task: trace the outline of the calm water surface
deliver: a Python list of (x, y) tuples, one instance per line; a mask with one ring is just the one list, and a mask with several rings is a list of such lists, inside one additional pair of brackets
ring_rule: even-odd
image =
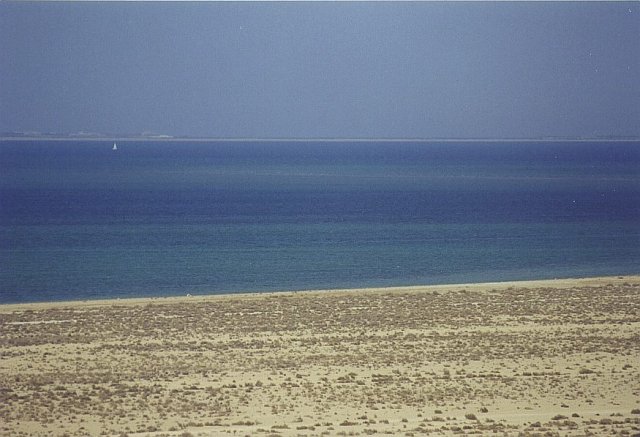
[(111, 151), (112, 142), (0, 142), (0, 302), (10, 302), (328, 288), (427, 284), (640, 273), (640, 143), (323, 143), (319, 142), (257, 143), (118, 142), (119, 151)]

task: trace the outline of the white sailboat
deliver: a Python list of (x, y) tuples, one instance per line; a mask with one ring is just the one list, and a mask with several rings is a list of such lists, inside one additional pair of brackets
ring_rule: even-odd
[(114, 151), (118, 150), (117, 149), (117, 145), (114, 141), (112, 149)]

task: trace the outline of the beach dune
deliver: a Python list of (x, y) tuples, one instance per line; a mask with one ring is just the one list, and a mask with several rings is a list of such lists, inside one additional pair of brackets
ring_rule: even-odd
[(640, 276), (373, 289), (22, 304), (0, 306), (0, 435), (176, 435), (262, 435), (266, 436), (484, 434), (634, 435), (640, 433)]

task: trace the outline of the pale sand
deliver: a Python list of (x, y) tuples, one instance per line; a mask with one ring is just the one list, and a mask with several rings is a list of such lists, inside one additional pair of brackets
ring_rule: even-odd
[(210, 435), (416, 435), (431, 434), (567, 435), (640, 434), (640, 276), (376, 289), (25, 304), (0, 306), (0, 435)]

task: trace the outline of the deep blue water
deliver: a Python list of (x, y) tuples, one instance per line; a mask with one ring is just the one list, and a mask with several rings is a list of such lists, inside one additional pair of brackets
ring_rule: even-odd
[(111, 151), (111, 142), (0, 142), (0, 302), (12, 302), (260, 291), (427, 284), (640, 273), (640, 143), (324, 143), (318, 142), (250, 143), (119, 142), (119, 151)]

